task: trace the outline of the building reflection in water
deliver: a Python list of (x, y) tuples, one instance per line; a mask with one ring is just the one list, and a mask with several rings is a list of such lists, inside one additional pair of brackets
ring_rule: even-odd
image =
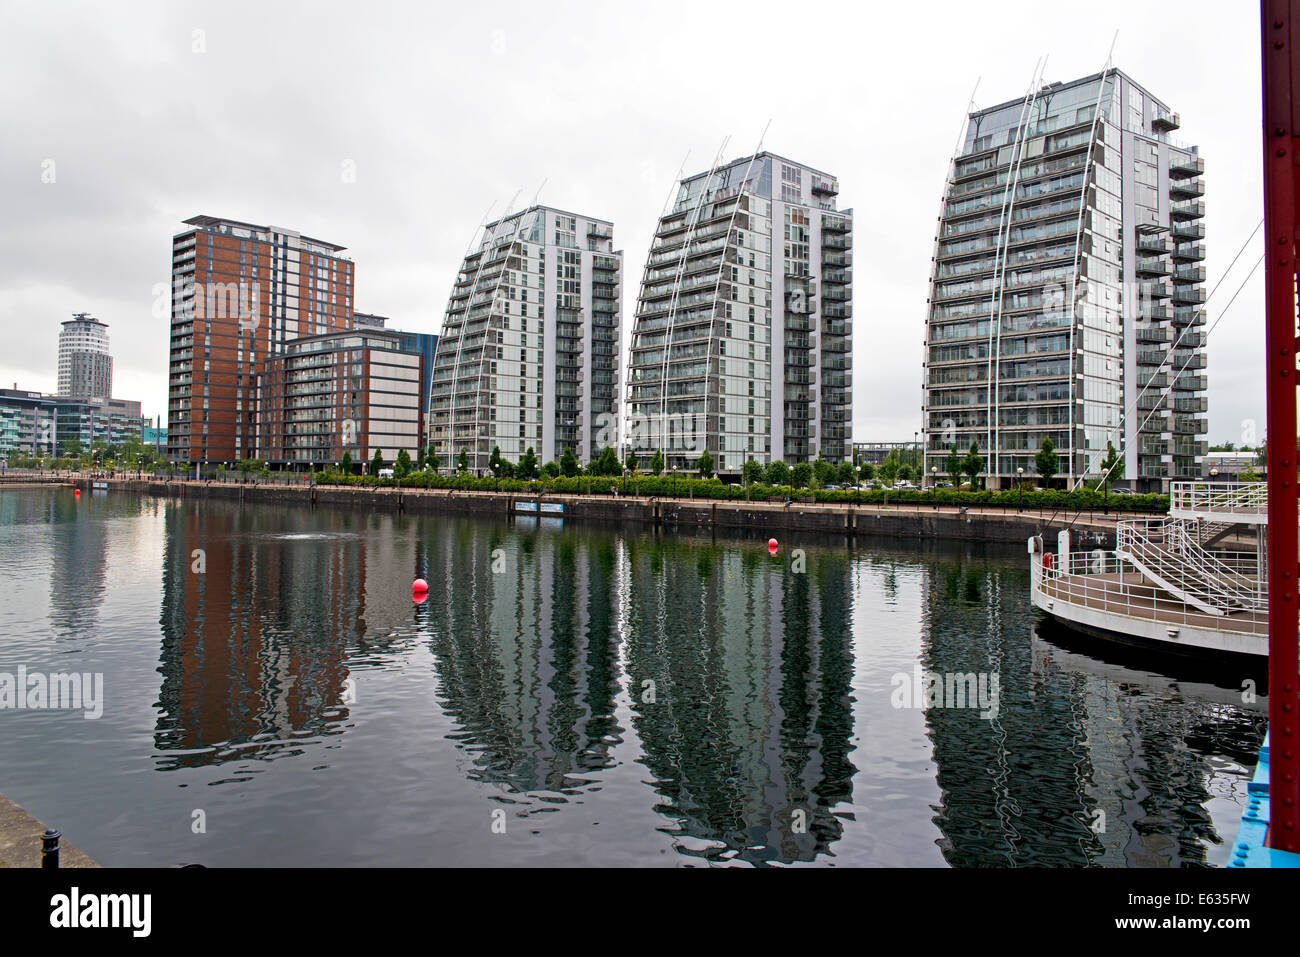
[[(461, 727), (460, 743), (474, 758), (469, 774), (519, 793), (573, 795), (613, 762), (611, 751), (634, 734), (669, 832), (684, 853), (752, 860), (811, 860), (837, 838), (841, 825), (829, 809), (848, 796), (853, 769), (847, 759), (851, 729), (847, 559), (843, 555), (809, 560), (809, 574), (791, 574), (753, 547), (740, 548), (643, 536), (615, 538), (598, 529), (551, 531), (524, 518), (513, 532), (503, 526), (489, 536), (470, 524), (443, 526), (426, 551), (432, 591), (427, 607), (443, 705)], [(632, 727), (619, 722), (620, 699)]]
[[(854, 799), (854, 741), (872, 733), (880, 700), (854, 701), (855, 671), (879, 665), (861, 628), (906, 628), (924, 670), (939, 673), (996, 673), (1000, 683), (997, 717), (986, 721), (976, 709), (929, 707), (924, 716), (940, 793), (934, 816), (939, 848), (952, 865), (1202, 864), (1218, 836), (1204, 806), (1239, 789), (1241, 768), (1258, 742), (1263, 717), (1212, 684), (1190, 685), (1069, 651), (1039, 634), (1020, 561), (964, 557), (957, 549), (854, 551), (838, 541), (806, 546), (804, 570), (791, 569), (792, 553), (769, 556), (761, 543), (607, 528), (408, 517), (324, 509), (300, 512), (176, 502), (166, 504), (159, 708), (154, 737), (161, 770), (294, 755), (350, 728), (349, 681), (364, 669), (432, 668), (432, 684), (393, 682), (391, 702), (418, 728), (440, 724), (467, 759), (445, 765), (436, 744), (394, 742), (420, 752), (413, 760), (490, 785), (499, 801), (555, 808), (619, 779), (638, 787), (679, 854), (706, 861), (790, 864), (830, 856), (869, 789)], [(883, 563), (875, 602), (921, 593), (920, 624), (854, 607), (855, 564), (894, 554), (907, 560)], [(929, 804), (936, 780), (925, 771), (914, 781), (893, 779), (900, 794)], [(426, 602), (412, 606), (401, 591), (417, 573), (432, 585)], [(206, 571), (193, 573), (194, 550), (203, 549)], [(872, 742), (879, 754), (902, 742)]]
[[(943, 800), (935, 819), (943, 835), (939, 845), (949, 863), (958, 866), (1108, 865), (1113, 866), (1193, 866), (1206, 864), (1206, 848), (1232, 838), (1215, 832), (1205, 805), (1218, 792), (1232, 793), (1234, 775), (1238, 786), (1262, 734), (1264, 702), (1244, 706), (1230, 676), (1226, 687), (1182, 682), (1069, 652), (1049, 639), (1063, 637), (1025, 606), (1027, 571), (939, 557), (932, 564), (923, 629), (922, 668), (936, 674), (992, 672), (1000, 676), (1000, 705), (995, 719), (985, 720), (973, 708), (931, 707), (926, 713)], [(1240, 754), (1241, 765), (1225, 771), (1210, 756)]]
[(334, 548), (294, 547), (317, 532), (284, 532), (284, 516), (269, 510), (169, 502), (165, 518), (165, 557), (163, 574), (161, 684), (154, 746), (162, 753), (159, 769), (299, 753), (285, 741), (338, 731), (346, 720), (344, 646), (364, 633), (364, 602), (368, 551), (380, 546), (367, 536), (342, 534)]

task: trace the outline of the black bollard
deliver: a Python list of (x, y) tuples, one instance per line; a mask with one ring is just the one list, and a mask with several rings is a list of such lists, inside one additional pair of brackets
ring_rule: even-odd
[(54, 829), (48, 827), (41, 838), (42, 842), (41, 868), (59, 868), (59, 841), (62, 833)]

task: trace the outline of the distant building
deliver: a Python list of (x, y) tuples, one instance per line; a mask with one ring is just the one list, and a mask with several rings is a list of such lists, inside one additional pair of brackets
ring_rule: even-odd
[(377, 315), (355, 312), (353, 315), (353, 324), (355, 328), (378, 329), (384, 329), (389, 318)]
[(273, 465), (298, 468), (339, 464), (345, 452), (357, 463), (370, 460), (378, 449), (388, 463), (404, 448), (414, 461), (418, 457), (424, 432), (423, 387), (426, 360), (418, 336), (389, 330), (361, 328), (289, 340), (281, 351), (265, 359), (260, 384), (262, 399), (259, 414), (259, 456)]
[(16, 383), (14, 389), (0, 389), (0, 459), (14, 455), (29, 456), (47, 456), (53, 454), (55, 446), (55, 430), (56, 410), (53, 401), (39, 393), (19, 390)]
[(1257, 452), (1247, 450), (1227, 452), (1208, 451), (1202, 463), (1203, 478), (1216, 478), (1220, 481), (1237, 481), (1242, 473), (1253, 470), (1262, 479), (1267, 469), (1259, 461), (1259, 456)]
[(130, 440), (141, 440), (143, 428), (140, 402), (120, 399), (85, 399), (61, 396), (47, 397), (54, 404), (56, 420), (56, 454), (66, 454), (72, 441), (77, 441), (82, 450), (90, 451), (95, 443), (101, 441), (110, 446), (118, 446)]
[(131, 439), (140, 440), (143, 429), (140, 403), (136, 401), (55, 396), (15, 389), (0, 390), (0, 455), (53, 456), (67, 454), (73, 450), (89, 451), (98, 442), (117, 447)]
[(912, 464), (914, 460), (919, 464), (920, 450), (921, 446), (919, 442), (853, 442), (853, 449), (854, 458), (860, 464), (880, 465), (891, 452), (897, 452), (901, 462), (908, 464)]
[(112, 395), (112, 361), (110, 353), (107, 325), (85, 313), (78, 313), (73, 319), (63, 322), (59, 337), (58, 362), (58, 395), (79, 398), (106, 398)]

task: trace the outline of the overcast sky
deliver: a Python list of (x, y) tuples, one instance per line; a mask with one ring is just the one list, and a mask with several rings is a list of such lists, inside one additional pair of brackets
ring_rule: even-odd
[[(1206, 160), (1208, 288), (1215, 286), (1261, 217), (1259, 10), (1242, 2), (1038, 4), (1006, 3), (847, 4), (732, 2), (416, 4), (403, 3), (25, 3), (6, 0), (0, 15), (0, 386), (55, 391), (58, 323), (83, 310), (109, 323), (117, 397), (141, 399), (146, 414), (165, 414), (169, 321), (154, 316), (155, 286), (170, 281), (170, 237), (198, 213), (285, 227), (346, 246), (356, 265), (357, 309), (391, 316), (396, 329), (437, 332), (461, 257), (490, 204), (497, 214), (517, 191), (551, 205), (611, 220), (625, 257), (625, 338), (653, 229), (685, 156), (687, 174), (707, 168), (725, 135), (732, 157), (750, 153), (770, 119), (765, 148), (839, 176), (841, 206), (855, 209), (854, 438), (901, 441), (920, 428), (922, 340), (934, 230), (944, 177), (973, 89), (977, 107), (1023, 96), (1039, 57), (1048, 57), (1045, 80), (1068, 80), (1101, 70), (1116, 31), (1114, 63), (1182, 115), (1178, 138), (1199, 145)], [(1209, 341), (1210, 441), (1241, 441), (1243, 420), (1263, 421), (1263, 269), (1245, 288)], [(1207, 306), (1213, 323), (1263, 250), (1258, 234)]]

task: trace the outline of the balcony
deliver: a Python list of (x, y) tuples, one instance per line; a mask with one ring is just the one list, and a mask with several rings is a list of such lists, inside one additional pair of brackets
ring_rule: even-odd
[(1180, 156), (1176, 154), (1171, 160), (1169, 173), (1172, 178), (1176, 178), (1192, 176), (1198, 176), (1204, 173), (1205, 167), (1204, 158), (1197, 156)]
[(1171, 218), (1182, 220), (1198, 219), (1203, 217), (1205, 213), (1205, 204), (1201, 201), (1188, 201), (1172, 203), (1170, 209)]
[(1174, 272), (1174, 278), (1175, 282), (1189, 283), (1201, 283), (1205, 281), (1206, 277), (1206, 270), (1204, 266), (1184, 265), (1179, 265)]
[(1137, 238), (1137, 247), (1139, 251), (1155, 253), (1169, 253), (1172, 245), (1168, 237), (1162, 234), (1139, 234)]
[(1204, 288), (1193, 286), (1181, 286), (1175, 289), (1173, 297), (1176, 303), (1185, 304), (1203, 304), (1206, 300), (1206, 292)]
[(608, 239), (612, 239), (612, 228), (608, 225), (593, 222), (588, 225), (587, 235), (593, 237)]
[(843, 217), (837, 217), (825, 216), (822, 220), (822, 226), (823, 232), (832, 233), (847, 233), (851, 228), (851, 221)]
[(1199, 243), (1180, 243), (1175, 247), (1173, 255), (1175, 260), (1189, 262), (1198, 262), (1204, 260), (1206, 255), (1204, 245)]
[(1191, 240), (1198, 240), (1205, 238), (1205, 227), (1203, 223), (1195, 222), (1177, 222), (1172, 227), (1172, 234), (1176, 239)]
[(1202, 179), (1196, 177), (1183, 180), (1174, 180), (1171, 185), (1171, 195), (1179, 197), (1198, 197), (1204, 195), (1205, 187)]
[(1166, 299), (1171, 296), (1172, 290), (1169, 284), (1164, 282), (1142, 282), (1139, 288), (1140, 294), (1143, 299)]
[(1168, 132), (1180, 128), (1180, 117), (1178, 113), (1165, 110), (1157, 107), (1154, 112), (1152, 120), (1152, 126), (1153, 130), (1161, 132)]
[(837, 179), (831, 178), (825, 178), (813, 175), (811, 187), (814, 194), (827, 195), (837, 195), (839, 191)]
[(851, 244), (844, 234), (823, 233), (822, 244), (824, 248), (847, 250)]
[(1136, 270), (1139, 276), (1166, 276), (1170, 274), (1171, 268), (1170, 263), (1162, 257), (1138, 258)]

